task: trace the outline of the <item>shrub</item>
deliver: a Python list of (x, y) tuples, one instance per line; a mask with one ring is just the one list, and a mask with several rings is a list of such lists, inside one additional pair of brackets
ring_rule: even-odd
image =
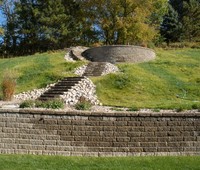
[(35, 106), (35, 102), (32, 100), (25, 100), (27, 101), (23, 101), (20, 105), (19, 107), (22, 108), (33, 108)]
[(134, 106), (132, 106), (132, 107), (127, 110), (129, 111), (139, 111), (139, 108)]
[(6, 71), (3, 76), (3, 81), (2, 79), (1, 87), (3, 95), (3, 100), (7, 101), (11, 101), (13, 97), (15, 91), (16, 85), (16, 78), (14, 72), (10, 71)]
[(24, 101), (24, 102), (20, 104), (20, 108), (34, 108), (32, 107), (40, 108), (44, 108), (55, 109), (59, 109), (64, 108), (64, 102), (60, 99), (52, 99), (54, 100), (42, 101), (37, 100), (35, 101), (30, 100)]
[(64, 104), (63, 100), (59, 99), (53, 99), (55, 100), (50, 100), (46, 102), (46, 108), (57, 109), (59, 109), (64, 108)]
[(122, 89), (126, 87), (130, 84), (130, 80), (128, 76), (128, 75), (123, 74), (121, 75), (117, 75), (115, 78), (113, 83), (116, 88), (118, 89)]
[(157, 109), (153, 109), (153, 112), (160, 112), (160, 109), (156, 108)]
[(181, 106), (177, 108), (176, 111), (177, 112), (181, 112), (185, 110), (183, 106)]
[(36, 100), (35, 103), (35, 107), (38, 108), (46, 108), (46, 101), (44, 101)]
[(192, 107), (192, 109), (200, 109), (200, 105), (196, 104), (193, 104)]
[(79, 110), (89, 110), (92, 106), (91, 102), (89, 101), (84, 97), (80, 97), (78, 102), (75, 106), (76, 109)]
[(36, 101), (35, 103), (35, 107), (47, 108), (52, 109), (59, 109), (64, 108), (64, 104), (63, 100), (59, 99), (51, 99), (53, 100), (41, 101)]

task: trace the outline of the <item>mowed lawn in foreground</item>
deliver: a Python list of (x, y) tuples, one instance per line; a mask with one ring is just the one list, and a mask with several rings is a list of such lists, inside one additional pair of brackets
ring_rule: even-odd
[(51, 156), (47, 156), (15, 155), (0, 155), (0, 169), (3, 170), (200, 170), (200, 156), (174, 157), (117, 157), (109, 158), (79, 157), (71, 157)]

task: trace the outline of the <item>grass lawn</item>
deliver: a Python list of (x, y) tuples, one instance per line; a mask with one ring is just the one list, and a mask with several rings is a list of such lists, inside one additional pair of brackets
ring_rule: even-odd
[[(137, 64), (125, 63), (118, 64), (121, 71), (121, 73), (107, 75), (95, 78), (91, 78), (97, 87), (97, 95), (103, 105), (129, 107), (160, 109), (171, 109), (180, 108), (185, 109), (200, 108), (200, 49), (188, 49), (168, 50), (156, 49), (157, 56), (156, 60), (149, 62)], [(17, 82), (17, 93), (38, 88), (44, 87), (48, 84), (52, 83), (65, 76), (72, 76), (74, 75), (72, 71), (77, 67), (83, 64), (83, 62), (65, 62), (64, 57), (65, 51), (59, 51), (54, 53), (53, 52), (38, 54), (32, 56), (20, 57), (8, 59), (0, 59), (0, 82), (1, 82), (3, 73), (7, 69), (12, 71), (18, 77)], [(2, 95), (0, 91), (0, 99)]]
[[(0, 82), (1, 82), (4, 72), (7, 70), (11, 71), (17, 78), (17, 88), (16, 93), (31, 90), (35, 88), (39, 88), (44, 87), (49, 84), (55, 82), (59, 79), (66, 76), (72, 76), (74, 75), (72, 71), (77, 67), (78, 67), (84, 63), (82, 62), (77, 62), (73, 63), (71, 62), (67, 62), (64, 60), (64, 56), (66, 52), (62, 51), (57, 51), (59, 52), (53, 52), (38, 54), (32, 55), (34, 56), (19, 57), (7, 59), (0, 59)], [(0, 91), (0, 96), (2, 95)]]
[(48, 156), (14, 155), (0, 155), (0, 169), (3, 170), (91, 170), (148, 170), (200, 170), (200, 157), (196, 156), (184, 157), (121, 157), (105, 158), (83, 157), (70, 157)]
[(117, 64), (122, 72), (121, 74), (113, 74), (102, 77), (97, 78), (93, 78), (93, 80), (97, 86), (97, 94), (101, 101), (104, 105), (119, 106), (131, 107), (148, 108), (159, 108), (170, 109), (182, 107), (184, 109), (190, 109), (193, 107), (200, 107), (200, 49), (195, 49), (167, 50), (162, 50), (156, 49), (157, 56), (156, 60), (150, 62), (137, 64)]

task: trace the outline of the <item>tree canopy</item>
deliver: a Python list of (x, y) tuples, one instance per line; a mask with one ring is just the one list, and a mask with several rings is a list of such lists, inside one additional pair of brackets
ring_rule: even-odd
[(179, 41), (200, 41), (200, 0), (170, 0), (169, 3), (168, 13), (164, 17), (164, 22), (162, 23), (161, 30), (161, 34), (165, 37), (166, 41), (170, 42)]
[(6, 20), (3, 26), (3, 30), (0, 28), (0, 35), (3, 42), (0, 46), (0, 55), (8, 56), (11, 55), (19, 55), (32, 54), (36, 52), (59, 49), (76, 45), (91, 45), (95, 43), (108, 44), (129, 44), (146, 46), (149, 42), (154, 42), (161, 34), (167, 42), (184, 40), (191, 41), (198, 41), (200, 32), (200, 11), (199, 0), (114, 0), (42, 0), (0, 0), (2, 11)]

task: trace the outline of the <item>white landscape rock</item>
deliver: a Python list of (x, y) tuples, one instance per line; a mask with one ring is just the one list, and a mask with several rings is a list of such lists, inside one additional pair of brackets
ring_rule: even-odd
[(50, 89), (51, 87), (55, 85), (55, 83), (53, 84), (48, 85), (46, 88), (37, 89), (33, 89), (35, 90), (20, 93), (16, 95), (14, 95), (14, 99), (22, 101), (29, 100), (35, 100), (46, 91)]
[(81, 55), (82, 53), (83, 52), (88, 49), (89, 49), (88, 47), (78, 46), (74, 47), (72, 47), (68, 48), (68, 50), (64, 57), (64, 58), (66, 61), (75, 62), (75, 60), (85, 60), (85, 58)]
[(84, 73), (87, 67), (87, 65), (82, 65), (84, 66), (79, 67), (76, 69), (75, 69), (74, 73), (77, 75), (82, 76)]
[[(70, 105), (74, 105), (79, 101), (80, 97), (84, 97), (87, 100), (91, 102), (91, 104), (96, 105), (100, 105), (100, 103), (95, 93), (96, 93), (96, 88), (92, 81), (89, 78), (85, 77), (85, 78), (81, 80), (81, 81), (66, 92), (65, 91), (64, 95), (60, 95), (60, 98), (64, 100), (65, 104)], [(41, 96), (44, 92), (48, 90), (53, 86), (56, 84), (50, 84), (45, 88), (39, 89), (35, 89), (31, 91), (25, 92), (15, 95), (14, 94), (14, 99), (22, 101), (27, 100), (35, 100)]]
[(119, 72), (119, 68), (113, 64), (107, 62), (105, 66), (105, 68), (102, 73), (102, 75), (107, 75), (107, 74)]
[(75, 105), (79, 100), (82, 97), (89, 101), (94, 105), (100, 105), (100, 103), (95, 93), (96, 93), (96, 88), (92, 81), (88, 78), (86, 77), (79, 82), (79, 83), (74, 86), (63, 95), (59, 96), (65, 101), (65, 104), (71, 105)]
[[(101, 75), (107, 75), (107, 74), (119, 72), (119, 68), (113, 64), (107, 62), (106, 64), (105, 62), (105, 67)], [(76, 68), (74, 72), (75, 74), (81, 76), (85, 73), (87, 66), (88, 65), (83, 65), (83, 66)]]

